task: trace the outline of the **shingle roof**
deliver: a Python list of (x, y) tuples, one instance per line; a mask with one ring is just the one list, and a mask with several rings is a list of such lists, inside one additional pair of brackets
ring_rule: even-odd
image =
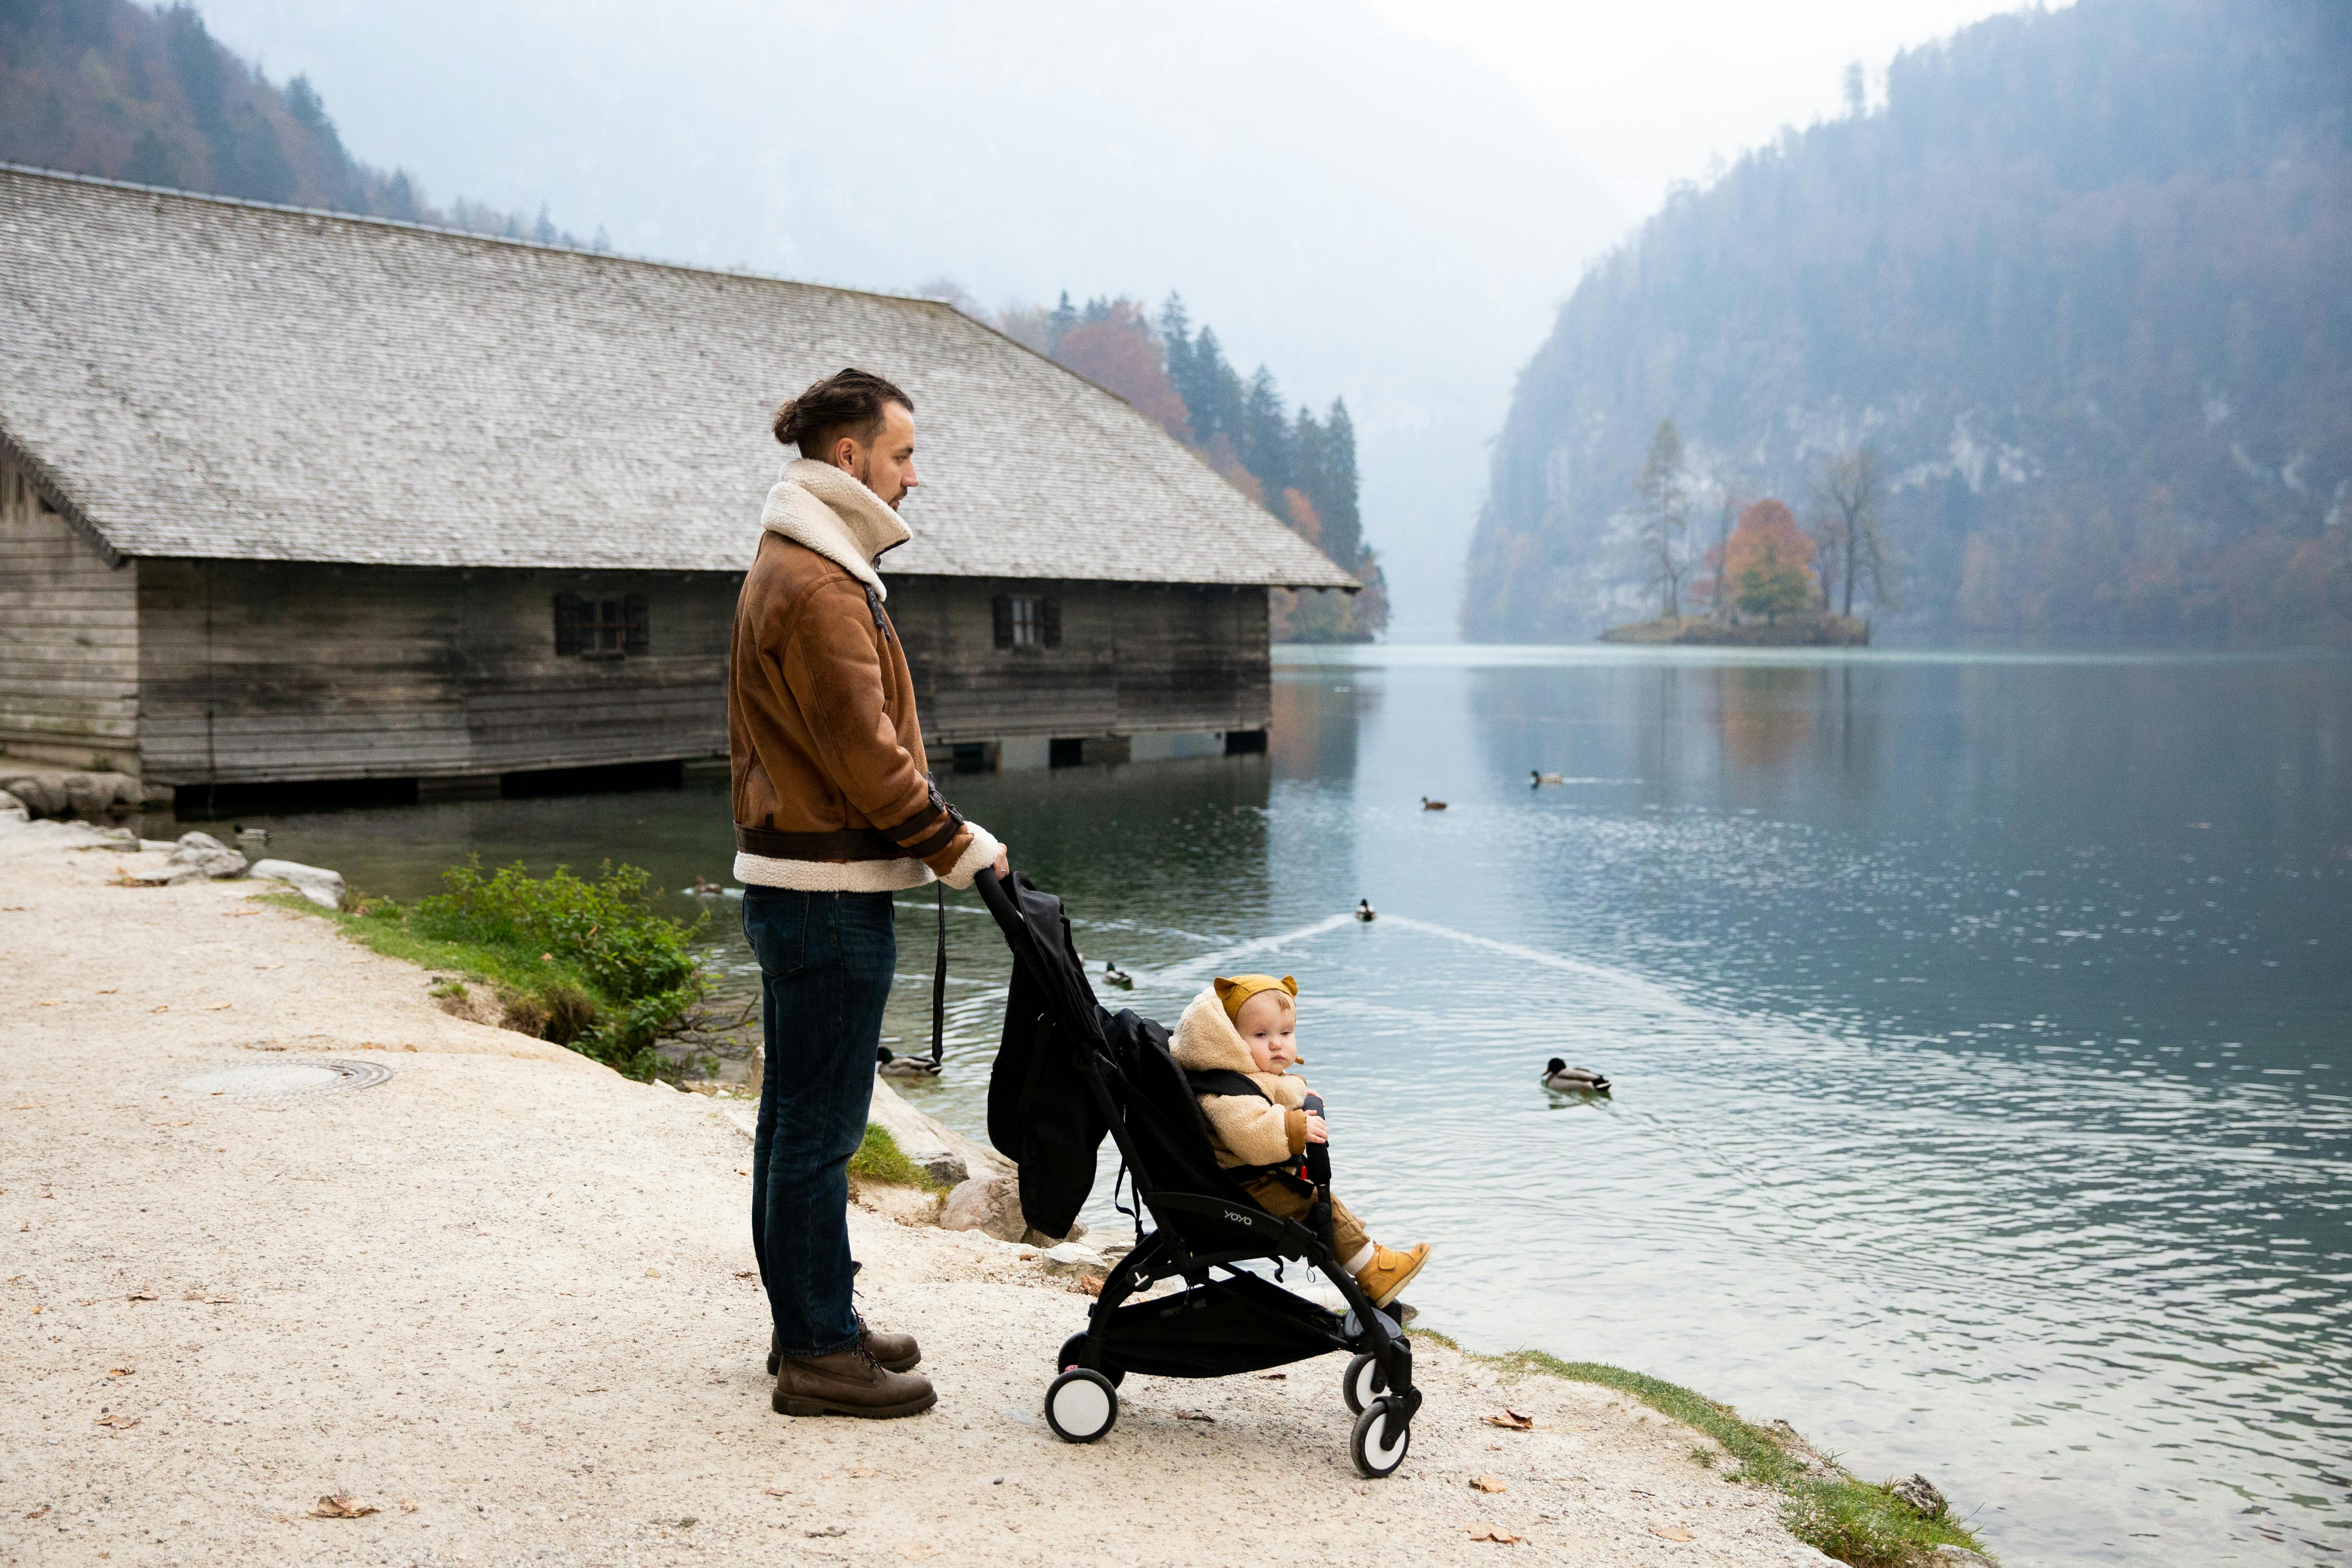
[(853, 363), (897, 380), (918, 405), (922, 484), (905, 507), (915, 541), (891, 554), (892, 573), (1345, 587), (1355, 581), (1119, 399), (942, 303), (651, 262), (0, 166), (0, 445), (16, 449), (114, 553), (400, 564), (740, 570), (755, 546), (761, 503), (786, 455), (767, 429), (773, 405), (819, 376)]

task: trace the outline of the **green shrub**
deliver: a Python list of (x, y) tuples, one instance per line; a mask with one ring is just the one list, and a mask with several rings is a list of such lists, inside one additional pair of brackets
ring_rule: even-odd
[(484, 877), (477, 861), (443, 873), (447, 890), (404, 908), (388, 898), (361, 898), (346, 914), (332, 916), (348, 932), (374, 951), (492, 984), (500, 997), (506, 1026), (568, 1047), (641, 1081), (656, 1076), (655, 1042), (682, 1018), (703, 993), (690, 945), (708, 912), (689, 925), (656, 911), (648, 874), (636, 867), (604, 865), (594, 880), (583, 880), (560, 867), (544, 879), (532, 879), (520, 863)]

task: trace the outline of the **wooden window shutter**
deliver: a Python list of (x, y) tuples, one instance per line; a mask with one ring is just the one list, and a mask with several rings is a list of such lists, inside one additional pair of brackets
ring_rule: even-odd
[(556, 651), (559, 657), (578, 657), (583, 651), (583, 627), (587, 616), (584, 603), (574, 594), (558, 594), (553, 600)]
[(1038, 609), (1041, 639), (1045, 647), (1055, 648), (1061, 645), (1061, 625), (1058, 597), (1047, 596), (1040, 600)]
[(1013, 612), (1012, 595), (1000, 594), (992, 601), (994, 647), (1000, 649), (1010, 649), (1013, 645)]
[(649, 600), (643, 593), (634, 593), (625, 596), (624, 603), (624, 652), (630, 656), (641, 656), (649, 652)]

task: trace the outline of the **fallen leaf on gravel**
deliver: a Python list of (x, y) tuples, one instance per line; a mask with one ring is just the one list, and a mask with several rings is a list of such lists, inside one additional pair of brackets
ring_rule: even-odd
[(851, 1469), (847, 1472), (850, 1477), (856, 1479), (869, 1479), (874, 1477), (878, 1473), (874, 1468), (861, 1466)]
[(1497, 1494), (1505, 1492), (1507, 1489), (1506, 1484), (1500, 1479), (1491, 1476), (1481, 1476), (1471, 1479), (1468, 1484), (1471, 1488), (1484, 1493)]
[(311, 1512), (312, 1517), (328, 1518), (360, 1518), (377, 1513), (381, 1510), (373, 1505), (361, 1503), (342, 1492), (320, 1497)]
[(759, 1277), (756, 1270), (741, 1270), (735, 1273), (734, 1277), (740, 1279), (753, 1279)]
[(762, 1489), (767, 1495), (773, 1497), (785, 1497), (790, 1495), (789, 1490), (772, 1488)]
[(233, 1007), (233, 1003), (226, 1000), (215, 1003), (204, 1005), (203, 1010), (226, 1010)]
[(140, 1418), (117, 1415), (101, 1415), (93, 1424), (119, 1429), (126, 1429), (138, 1426)]
[(897, 1550), (904, 1556), (910, 1560), (921, 1560), (937, 1554), (939, 1549), (919, 1540), (900, 1543)]
[(151, 1292), (142, 1291), (131, 1293), (126, 1299), (131, 1301), (152, 1301), (158, 1300), (157, 1296)]
[(1517, 1535), (1507, 1532), (1491, 1524), (1484, 1522), (1466, 1527), (1467, 1537), (1473, 1541), (1480, 1541), (1504, 1544), (1519, 1543), (1523, 1538)]
[(417, 1510), (418, 1504), (413, 1498), (404, 1498), (399, 1500), (398, 1505), (403, 1511), (412, 1513)]
[(826, 1538), (845, 1536), (847, 1532), (844, 1527), (835, 1525), (804, 1531), (804, 1535), (809, 1538)]
[(45, 1102), (26, 1102), (14, 1105), (11, 1110), (26, 1110), (47, 1108)]
[(107, 1374), (110, 1378), (114, 1378), (133, 1375), (134, 1369), (127, 1367), (111, 1368)]
[(1091, 1297), (1099, 1297), (1103, 1289), (1104, 1281), (1090, 1276), (1082, 1276), (1081, 1280), (1081, 1289)]
[(42, 1007), (53, 1007), (64, 1005), (64, 999), (60, 998), (54, 999), (41, 999), (37, 1002), (37, 1005)]
[(1213, 1424), (1216, 1418), (1209, 1414), (1195, 1411), (1179, 1410), (1174, 1413), (1177, 1419), (1181, 1420)]
[(1486, 1424), (1507, 1429), (1522, 1431), (1531, 1429), (1534, 1425), (1532, 1418), (1521, 1413), (1507, 1408), (1501, 1415), (1487, 1415), (1483, 1419)]
[(170, 1010), (169, 1005), (159, 1005), (151, 1010), (155, 1013), (164, 1013)]
[(1647, 1528), (1651, 1533), (1663, 1539), (1675, 1542), (1688, 1542), (1694, 1539), (1693, 1533), (1680, 1527), (1662, 1527), (1652, 1525)]
[(644, 1271), (646, 1278), (659, 1279), (660, 1275), (657, 1269), (648, 1268)]
[(1271, 1381), (1278, 1381), (1286, 1380), (1287, 1373), (1275, 1373), (1258, 1374), (1259, 1380)]
[(43, 1505), (37, 1509), (26, 1513), (22, 1516), (27, 1520), (37, 1520), (45, 1516), (51, 1511), (50, 1505)]

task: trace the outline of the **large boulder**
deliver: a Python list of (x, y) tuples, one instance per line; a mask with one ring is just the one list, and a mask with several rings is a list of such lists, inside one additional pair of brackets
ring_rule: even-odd
[(63, 815), (67, 806), (67, 796), (62, 787), (52, 779), (37, 774), (12, 773), (0, 776), (0, 786), (19, 800), (33, 816), (52, 817)]
[(250, 874), (254, 879), (281, 882), (294, 889), (313, 903), (331, 910), (340, 910), (346, 889), (344, 879), (335, 871), (279, 859), (265, 859), (251, 866)]
[(15, 795), (5, 790), (0, 790), (0, 819), (19, 823), (28, 820), (31, 814), (29, 808)]
[(112, 808), (116, 796), (115, 774), (69, 772), (60, 775), (59, 782), (66, 795), (68, 807), (75, 815), (86, 817), (101, 816)]
[(192, 831), (182, 835), (169, 855), (174, 863), (194, 867), (211, 879), (233, 878), (244, 874), (248, 867), (246, 857), (204, 832)]
[(961, 1183), (949, 1193), (940, 1213), (940, 1226), (948, 1230), (978, 1230), (1001, 1241), (1021, 1242), (1029, 1228), (1020, 1205), (1017, 1176), (973, 1178)]

